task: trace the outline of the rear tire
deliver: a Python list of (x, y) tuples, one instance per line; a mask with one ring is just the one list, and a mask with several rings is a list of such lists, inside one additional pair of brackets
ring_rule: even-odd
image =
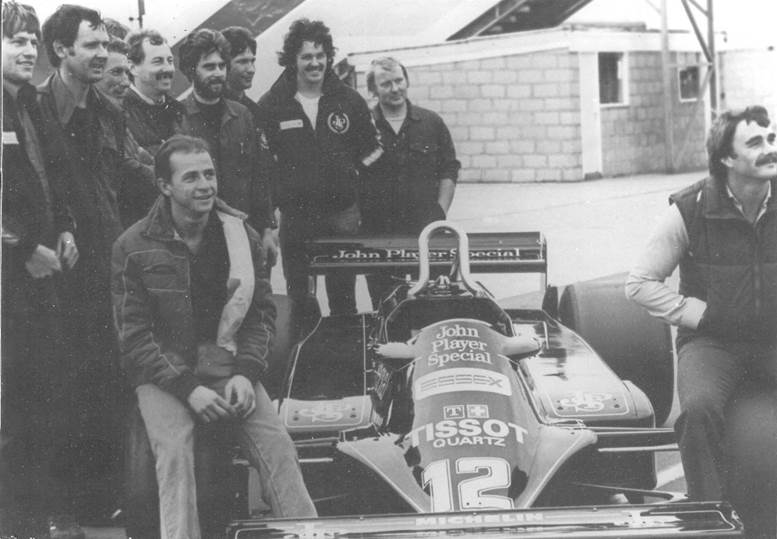
[(626, 274), (617, 274), (590, 281), (576, 283), (566, 287), (563, 292), (559, 304), (559, 321), (575, 331), (590, 344), (620, 378), (631, 381), (646, 393), (653, 406), (657, 425), (665, 423), (671, 412), (674, 393), (674, 358), (670, 330), (667, 324), (647, 314), (646, 310), (625, 298), (624, 287)]

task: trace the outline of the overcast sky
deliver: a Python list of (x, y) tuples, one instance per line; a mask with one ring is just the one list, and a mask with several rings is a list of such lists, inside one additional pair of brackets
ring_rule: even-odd
[[(753, 39), (769, 45), (777, 45), (777, 0), (714, 0), (716, 30), (728, 32), (732, 39)], [(169, 38), (175, 42), (179, 36), (169, 35), (172, 30), (182, 35), (225, 4), (229, 0), (191, 0), (184, 2), (173, 0), (145, 0), (146, 13), (143, 26), (166, 30)], [(655, 29), (661, 22), (656, 8), (661, 5), (661, 0), (594, 0), (573, 18), (577, 20), (600, 20), (618, 17), (628, 21), (644, 20)], [(137, 22), (129, 19), (137, 16), (137, 0), (68, 0), (99, 9), (104, 16), (111, 17), (132, 27), (137, 27)], [(679, 0), (668, 0), (672, 26), (689, 28)], [(31, 4), (37, 9), (41, 20), (45, 19), (63, 0), (21, 0)], [(340, 6), (345, 9), (350, 0), (330, 0), (333, 12)], [(417, 2), (417, 9), (424, 10), (424, 2)], [(698, 18), (700, 25), (707, 24), (703, 16)], [(706, 0), (698, 0), (699, 4), (706, 5)], [(392, 2), (384, 2), (388, 6)]]

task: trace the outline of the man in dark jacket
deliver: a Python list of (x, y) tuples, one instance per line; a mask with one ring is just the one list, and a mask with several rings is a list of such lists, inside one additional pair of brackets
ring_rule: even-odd
[[(412, 104), (407, 98), (408, 80), (406, 68), (393, 58), (383, 57), (373, 61), (367, 74), (367, 86), (369, 91), (379, 99), (372, 111), (385, 152), (367, 174), (363, 187), (363, 232), (370, 234), (407, 234), (418, 235), (426, 225), (436, 220), (445, 218), (453, 199), (460, 166), (448, 128), (437, 113)], [(374, 309), (395, 283), (391, 275), (377, 274), (366, 276)]]
[(13, 506), (26, 505), (21, 511), (46, 518), (50, 511), (66, 511), (67, 495), (50, 474), (52, 440), (62, 433), (58, 412), (65, 402), (62, 380), (69, 376), (61, 360), (62, 340), (60, 304), (56, 285), (62, 271), (72, 269), (78, 260), (78, 252), (72, 231), (73, 227), (59, 187), (47, 174), (42, 148), (44, 134), (34, 86), (29, 85), (37, 57), (40, 34), (38, 21), (33, 7), (6, 1), (2, 7), (3, 128), (2, 245), (2, 390), (0, 448), (0, 536), (35, 535), (45, 530), (45, 520), (39, 530), (33, 522), (24, 523), (25, 516), (9, 509)]
[(274, 333), (275, 308), (270, 298), (270, 286), (263, 276), (263, 257), (260, 236), (244, 222), (245, 216), (217, 200), (217, 172), (204, 140), (178, 135), (163, 144), (156, 156), (156, 169), (161, 196), (146, 218), (132, 226), (116, 242), (113, 253), (113, 300), (123, 366), (132, 383), (155, 456), (163, 537), (187, 539), (200, 537), (193, 456), (194, 424), (222, 423), (238, 430), (239, 440), (252, 464), (260, 472), (268, 502), (276, 517), (313, 517), (316, 511), (305, 489), (293, 445), (261, 383)]
[(191, 93), (183, 100), (184, 114), (181, 126), (182, 133), (202, 138), (208, 142), (219, 174), (221, 198), (230, 205), (248, 214), (248, 222), (261, 234), (268, 267), (274, 266), (277, 250), (272, 231), (274, 223), (267, 166), (260, 161), (270, 155), (261, 151), (252, 115), (243, 105), (225, 97), (227, 65), (230, 60), (230, 44), (220, 32), (208, 29), (200, 29), (188, 35), (179, 49), (180, 69), (192, 83)]
[[(278, 178), (274, 193), (274, 203), (281, 211), (280, 242), (288, 294), (297, 302), (304, 301), (308, 287), (308, 261), (303, 248), (307, 240), (327, 235), (356, 234), (360, 224), (358, 197), (360, 186), (359, 174), (377, 159), (382, 151), (366, 104), (359, 94), (339, 80), (332, 69), (335, 51), (329, 29), (320, 21), (301, 19), (292, 23), (279, 56), (279, 64), (286, 69), (271, 88), (259, 101), (261, 123), (278, 167)], [(354, 275), (327, 275), (326, 284), (330, 309), (333, 314), (347, 314), (355, 312)]]
[(133, 83), (129, 90), (123, 104), (128, 117), (128, 127), (139, 144), (153, 156), (163, 142), (180, 131), (180, 124), (185, 111), (183, 105), (170, 95), (175, 69), (173, 53), (167, 41), (158, 31), (146, 28), (127, 35), (127, 42), (129, 47), (128, 56)]
[[(61, 458), (69, 464), (74, 482), (81, 483), (88, 475), (113, 473), (121, 436), (120, 379), (115, 362), (116, 347), (110, 300), (110, 256), (112, 245), (123, 229), (118, 208), (117, 197), (123, 179), (129, 176), (133, 158), (125, 153), (126, 126), (122, 112), (97, 91), (93, 84), (102, 79), (107, 59), (108, 36), (97, 11), (74, 5), (61, 5), (45, 22), (42, 29), (43, 41), (55, 72), (38, 87), (38, 100), (42, 113), (46, 135), (44, 151), (48, 172), (62, 188), (75, 221), (75, 237), (80, 253), (79, 263), (70, 271), (63, 274), (62, 303), (67, 312), (65, 329), (68, 340), (63, 367), (68, 373), (70, 406), (66, 407), (69, 415), (71, 438)], [(90, 503), (96, 511), (111, 512), (113, 507), (97, 505), (110, 503), (112, 498), (89, 486)], [(104, 476), (103, 487), (111, 489), (111, 482)]]
[[(137, 143), (131, 131), (128, 128), (124, 138), (126, 155), (134, 158), (130, 166), (126, 167), (128, 174), (120, 180), (120, 191), (116, 194), (122, 223), (126, 227), (145, 216), (157, 195), (157, 191), (153, 176), (153, 157)], [(130, 80), (128, 54), (129, 46), (123, 41), (112, 37), (107, 47), (107, 61), (102, 79), (95, 84), (98, 90), (125, 114), (125, 119), (129, 122), (129, 117), (124, 106), (124, 102), (130, 90)]]
[[(707, 141), (710, 177), (672, 195), (670, 207), (630, 275), (626, 287), (627, 295), (645, 307), (650, 313), (678, 326), (678, 391), (682, 413), (675, 424), (690, 498), (694, 500), (720, 500), (726, 493), (723, 488), (725, 465), (721, 444), (723, 438), (724, 410), (734, 391), (746, 380), (759, 379), (777, 389), (777, 192), (777, 135), (765, 109), (756, 105), (740, 111), (722, 113), (714, 122)], [(671, 291), (663, 282), (680, 265), (680, 292)], [(774, 509), (768, 519), (774, 527)]]

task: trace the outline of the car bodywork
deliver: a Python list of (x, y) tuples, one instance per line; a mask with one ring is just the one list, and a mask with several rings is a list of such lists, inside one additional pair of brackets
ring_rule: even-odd
[[(295, 348), (279, 412), (298, 449), (308, 485), (320, 513), (334, 517), (302, 521), (243, 521), (232, 526), (232, 537), (397, 537), (426, 536), (549, 537), (563, 533), (581, 537), (739, 536), (742, 524), (726, 505), (681, 503), (670, 493), (655, 492), (654, 451), (672, 448), (673, 432), (657, 428), (649, 397), (631, 382), (621, 379), (580, 336), (542, 309), (504, 309), (470, 276), (472, 272), (539, 273), (545, 286), (546, 244), (540, 233), (470, 235), (449, 222), (437, 222), (423, 231), (416, 249), (407, 239), (381, 239), (361, 242), (319, 241), (311, 247), (313, 271), (419, 271), (418, 280), (398, 286), (383, 302), (376, 313), (321, 318)], [(638, 505), (604, 505), (617, 494), (637, 502), (653, 496), (662, 503)], [(438, 228), (454, 232), (429, 247), (429, 239)], [(452, 266), (449, 276), (439, 270)]]

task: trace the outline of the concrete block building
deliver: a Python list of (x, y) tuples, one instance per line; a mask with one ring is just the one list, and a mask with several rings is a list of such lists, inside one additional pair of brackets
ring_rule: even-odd
[[(577, 181), (589, 178), (606, 177), (665, 171), (666, 158), (660, 33), (635, 30), (614, 30), (571, 26), (563, 28), (484, 37), (435, 45), (350, 54), (347, 61), (354, 66), (356, 85), (368, 99), (365, 74), (372, 59), (386, 54), (397, 58), (408, 67), (411, 101), (439, 112), (450, 128), (463, 166), (463, 181), (494, 182)], [(678, 171), (703, 168), (707, 162), (703, 144), (710, 114), (709, 104), (701, 92), (702, 60), (695, 38), (687, 33), (670, 34), (670, 62), (676, 66), (672, 79), (674, 146), (674, 169)]]

